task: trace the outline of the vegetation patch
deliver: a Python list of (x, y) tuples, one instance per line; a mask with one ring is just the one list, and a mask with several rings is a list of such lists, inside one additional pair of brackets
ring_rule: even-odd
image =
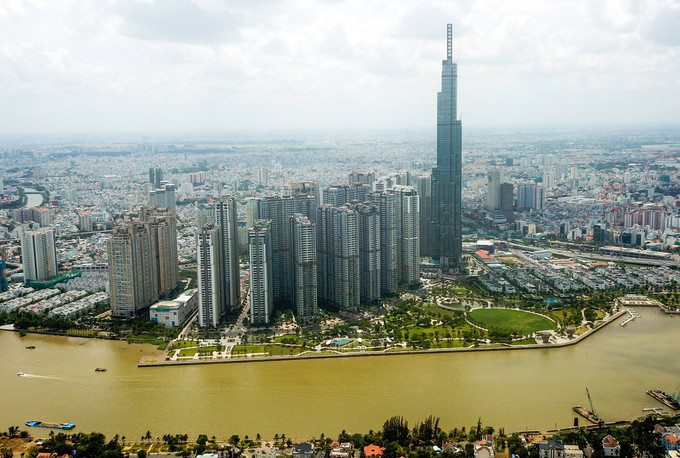
[(478, 309), (468, 313), (471, 320), (480, 326), (489, 329), (494, 328), (507, 330), (522, 335), (527, 335), (537, 331), (546, 330), (556, 330), (556, 324), (544, 317), (531, 313), (513, 310), (497, 309)]
[(205, 356), (212, 355), (213, 352), (217, 351), (219, 352), (224, 350), (224, 346), (220, 345), (215, 346), (209, 346), (197, 348), (186, 348), (181, 350), (178, 357), (186, 357), (193, 356), (197, 353)]

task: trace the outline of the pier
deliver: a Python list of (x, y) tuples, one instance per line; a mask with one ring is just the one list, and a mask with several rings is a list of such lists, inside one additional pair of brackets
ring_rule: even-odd
[(626, 308), (626, 311), (629, 315), (629, 317), (622, 322), (621, 321), (620, 326), (625, 327), (627, 324), (635, 319), (640, 317), (640, 315), (637, 311)]

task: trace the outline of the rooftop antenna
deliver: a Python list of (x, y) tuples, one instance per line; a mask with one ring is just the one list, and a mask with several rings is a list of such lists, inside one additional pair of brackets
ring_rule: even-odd
[(452, 43), (453, 39), (452, 36), (452, 24), (447, 24), (447, 60), (451, 61), (452, 59)]

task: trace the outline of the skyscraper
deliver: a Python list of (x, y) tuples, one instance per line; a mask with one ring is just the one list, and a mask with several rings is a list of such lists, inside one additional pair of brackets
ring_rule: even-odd
[(271, 221), (267, 220), (259, 220), (249, 231), (250, 275), (250, 314), (251, 324), (268, 325), (270, 321), (273, 308), (273, 267)]
[(397, 272), (397, 247), (396, 228), (397, 224), (396, 205), (397, 196), (393, 193), (387, 192), (376, 192), (370, 194), (369, 199), (379, 208), (380, 218), (380, 281), (381, 293), (387, 295), (391, 295), (397, 292), (398, 275)]
[(319, 300), (327, 304), (343, 310), (358, 310), (360, 303), (359, 251), (358, 234), (358, 223), (357, 212), (345, 206), (338, 208), (327, 203), (318, 208), (317, 221), (317, 228), (318, 292)]
[(147, 229), (153, 248), (153, 252), (156, 257), (155, 264), (156, 269), (155, 272), (158, 291), (160, 297), (168, 297), (172, 290), (174, 290), (179, 280), (179, 271), (177, 241), (176, 216), (175, 212), (167, 208), (147, 207), (140, 208), (140, 219)]
[(317, 199), (311, 195), (300, 195), (293, 197), (267, 197), (257, 201), (257, 215), (259, 220), (271, 220), (271, 243), (273, 270), (273, 298), (275, 305), (284, 304), (293, 304), (293, 266), (291, 254), (291, 232), (290, 217), (297, 213), (307, 217), (312, 221), (316, 221), (316, 213)]
[(174, 184), (166, 183), (159, 187), (150, 191), (149, 192), (149, 206), (157, 206), (163, 208), (169, 208), (176, 212), (176, 190)]
[(290, 217), (292, 240), (293, 275), (294, 285), (294, 303), (298, 322), (307, 323), (315, 321), (318, 311), (317, 286), (317, 272), (316, 231), (315, 223), (299, 213)]
[(356, 183), (365, 184), (371, 186), (375, 180), (375, 174), (376, 173), (362, 170), (358, 170), (354, 169), (349, 175), (349, 179), (348, 180), (350, 185)]
[(380, 215), (379, 208), (375, 205), (369, 202), (364, 202), (351, 206), (358, 214), (359, 271), (360, 279), (360, 298), (362, 303), (369, 303), (378, 300), (381, 295), (381, 277), (380, 260), (381, 256), (380, 245)]
[(209, 223), (197, 232), (197, 268), (199, 303), (198, 323), (200, 327), (217, 326), (224, 311), (224, 285), (222, 284), (224, 264), (222, 258), (222, 250), (223, 246), (220, 229)]
[(503, 169), (499, 167), (493, 167), (488, 170), (487, 179), (487, 195), (486, 210), (489, 212), (493, 212), (500, 209), (501, 199), (501, 191), (500, 187), (504, 180), (504, 176)]
[(222, 261), (224, 265), (222, 271), (222, 283), (224, 286), (224, 296), (225, 306), (227, 311), (232, 311), (240, 305), (240, 277), (238, 243), (237, 212), (236, 200), (230, 196), (225, 196), (215, 203), (215, 223), (220, 231), (222, 246)]
[(396, 220), (397, 262), (397, 276), (399, 282), (410, 286), (419, 283), (420, 279), (420, 256), (419, 219), (419, 197), (416, 189), (410, 186), (405, 186), (397, 185), (391, 190), (396, 196), (395, 206)]
[(523, 183), (518, 186), (518, 196), (517, 209), (520, 211), (525, 211), (534, 208), (534, 204), (535, 190), (536, 186), (532, 183)]
[(432, 256), (432, 240), (431, 236), (432, 230), (432, 197), (431, 193), (432, 185), (431, 174), (423, 174), (417, 178), (417, 187), (420, 198), (420, 248), (421, 256)]
[(335, 186), (330, 186), (323, 189), (323, 204), (329, 204), (335, 207), (339, 207), (350, 201), (349, 198), (349, 186), (345, 185), (333, 185)]
[(24, 231), (21, 235), (21, 249), (24, 272), (24, 279), (26, 283), (34, 280), (39, 281), (57, 277), (57, 257), (54, 230), (45, 228), (34, 231)]
[(500, 210), (505, 216), (507, 222), (512, 222), (514, 219), (514, 184), (505, 182), (500, 185)]
[(111, 309), (113, 318), (131, 318), (137, 316), (139, 311), (149, 306), (158, 299), (157, 257), (155, 252), (156, 248), (153, 242), (148, 225), (138, 224), (133, 224), (122, 227), (114, 227), (112, 236), (109, 240), (107, 249), (109, 264), (109, 288)]
[(462, 130), (461, 121), (457, 119), (457, 64), (453, 61), (452, 24), (447, 24), (447, 57), (442, 63), (442, 89), (437, 96), (437, 164), (432, 173), (432, 187), (433, 257), (439, 259), (442, 270), (451, 270), (460, 267), (462, 251), (462, 220), (461, 197), (462, 175), (461, 165), (462, 159)]

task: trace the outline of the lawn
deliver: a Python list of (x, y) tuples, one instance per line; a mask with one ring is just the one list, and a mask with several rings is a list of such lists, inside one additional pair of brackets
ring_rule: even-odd
[(533, 338), (527, 338), (523, 339), (511, 342), (511, 345), (534, 345), (536, 344), (536, 340)]
[(241, 356), (245, 354), (258, 353), (267, 353), (272, 356), (285, 355), (293, 355), (298, 354), (305, 350), (300, 347), (293, 347), (278, 345), (237, 345), (232, 351), (232, 356)]
[(192, 347), (197, 347), (199, 344), (199, 342), (195, 340), (177, 340), (179, 341), (174, 341), (171, 349), (178, 349)]
[[(448, 316), (455, 317), (458, 315), (456, 312), (438, 307), (437, 305), (429, 303), (425, 303), (423, 306), (423, 312), (433, 317), (439, 317), (439, 316), (443, 317)], [(462, 311), (464, 308), (458, 304), (454, 304), (450, 306), (454, 308), (458, 306)]]
[(222, 351), (225, 349), (221, 344), (217, 346), (209, 346), (197, 348), (196, 347), (192, 348), (186, 348), (181, 350), (178, 357), (185, 357), (194, 356), (197, 352), (206, 353), (212, 354), (212, 352), (217, 351)]
[(542, 330), (552, 330), (556, 329), (556, 325), (551, 321), (544, 317), (522, 311), (498, 309), (478, 309), (469, 313), (470, 319), (481, 326), (487, 328), (497, 328), (509, 330), (520, 334), (525, 335)]

